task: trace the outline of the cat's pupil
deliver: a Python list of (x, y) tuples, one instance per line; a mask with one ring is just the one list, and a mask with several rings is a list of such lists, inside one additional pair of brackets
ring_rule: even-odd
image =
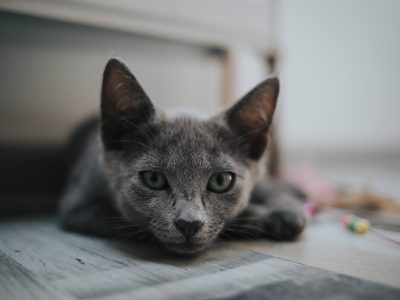
[(225, 177), (224, 175), (220, 173), (220, 174), (217, 175), (217, 183), (219, 186), (223, 186), (224, 185)]
[(160, 178), (158, 174), (154, 172), (151, 174), (150, 181), (151, 179), (152, 183), (157, 184)]
[(208, 183), (207, 188), (208, 190), (213, 192), (220, 193), (228, 191), (233, 184), (234, 179), (234, 175), (232, 173), (228, 172), (215, 172), (211, 177)]
[(161, 173), (153, 171), (144, 171), (140, 173), (140, 175), (145, 185), (152, 189), (160, 190), (162, 189), (166, 189), (169, 187), (166, 179), (164, 175)]

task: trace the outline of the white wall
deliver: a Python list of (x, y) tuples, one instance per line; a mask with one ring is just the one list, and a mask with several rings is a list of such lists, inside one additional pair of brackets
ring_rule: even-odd
[(262, 55), (257, 51), (248, 47), (233, 47), (230, 51), (231, 58), (232, 84), (232, 99), (228, 99), (231, 102), (238, 100), (253, 88), (259, 83), (268, 77), (268, 68), (266, 62), (265, 56)]
[(365, 0), (284, 0), (278, 2), (278, 32), (281, 54), (281, 72), (282, 88), (280, 114), (282, 138), (285, 150), (292, 153), (298, 151), (323, 153), (345, 153), (400, 152), (400, 0), (387, 0), (383, 1)]
[(152, 99), (161, 107), (186, 106), (214, 113), (221, 105), (222, 91), (222, 72), (221, 59), (204, 48), (134, 35), (120, 32), (9, 14), (0, 12), (0, 58), (1, 62), (0, 75), (0, 142), (35, 142), (58, 143), (64, 141), (71, 130), (82, 119), (98, 112), (100, 101), (100, 88), (103, 69), (108, 59), (113, 56), (121, 57), (127, 62)]

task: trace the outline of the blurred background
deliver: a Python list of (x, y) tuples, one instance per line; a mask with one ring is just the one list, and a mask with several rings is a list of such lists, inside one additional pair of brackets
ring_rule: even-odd
[(167, 2), (160, 0), (0, 0), (0, 214), (31, 211), (43, 204), (51, 207), (63, 181), (65, 143), (72, 129), (88, 116), (98, 113), (101, 78), (106, 61), (115, 56), (122, 58), (130, 67), (154, 102), (164, 108), (184, 106), (215, 113), (231, 103), (268, 75), (274, 73), (280, 77), (282, 87), (277, 118), (279, 139), (286, 170), (301, 164), (316, 170), (327, 180), (357, 189), (366, 187), (400, 200), (400, 55), (400, 2), (396, 0), (377, 1), (369, 0), (306, 0), (302, 1), (288, 0), (171, 0)]

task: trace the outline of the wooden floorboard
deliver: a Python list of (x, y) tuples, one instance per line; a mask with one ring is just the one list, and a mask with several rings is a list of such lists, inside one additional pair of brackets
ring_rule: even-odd
[(0, 250), (0, 299), (43, 299), (74, 299), (62, 291), (58, 291), (34, 273), (12, 259), (7, 255)]
[[(334, 296), (334, 288), (343, 288), (342, 299), (351, 299), (357, 296), (367, 299), (372, 292), (365, 294), (368, 290), (380, 291), (382, 299), (400, 299), (400, 250), (392, 245), (383, 243), (373, 237), (356, 237), (349, 235), (329, 219), (312, 225), (300, 241), (293, 243), (277, 243), (262, 241), (221, 242), (216, 244), (208, 251), (196, 257), (179, 257), (168, 254), (159, 247), (149, 244), (132, 244), (85, 236), (61, 231), (54, 216), (5, 220), (0, 223), (0, 299), (153, 299), (234, 299), (240, 295), (248, 299), (260, 299), (259, 294), (263, 293), (265, 299), (276, 299), (277, 293), (286, 299), (304, 299), (308, 297), (297, 298), (284, 286), (290, 286), (292, 291), (300, 289), (309, 290), (310, 299), (324, 296), (329, 287)], [(348, 277), (340, 274), (353, 275)]]

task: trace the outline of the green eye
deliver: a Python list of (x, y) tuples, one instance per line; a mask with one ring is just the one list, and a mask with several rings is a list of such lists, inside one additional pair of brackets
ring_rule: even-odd
[(154, 190), (164, 190), (169, 188), (169, 185), (167, 180), (163, 173), (155, 171), (144, 171), (140, 173), (142, 180), (147, 187)]
[(207, 187), (208, 190), (212, 192), (218, 193), (222, 193), (227, 191), (232, 187), (234, 182), (235, 176), (233, 173), (229, 172), (215, 172), (210, 178)]

